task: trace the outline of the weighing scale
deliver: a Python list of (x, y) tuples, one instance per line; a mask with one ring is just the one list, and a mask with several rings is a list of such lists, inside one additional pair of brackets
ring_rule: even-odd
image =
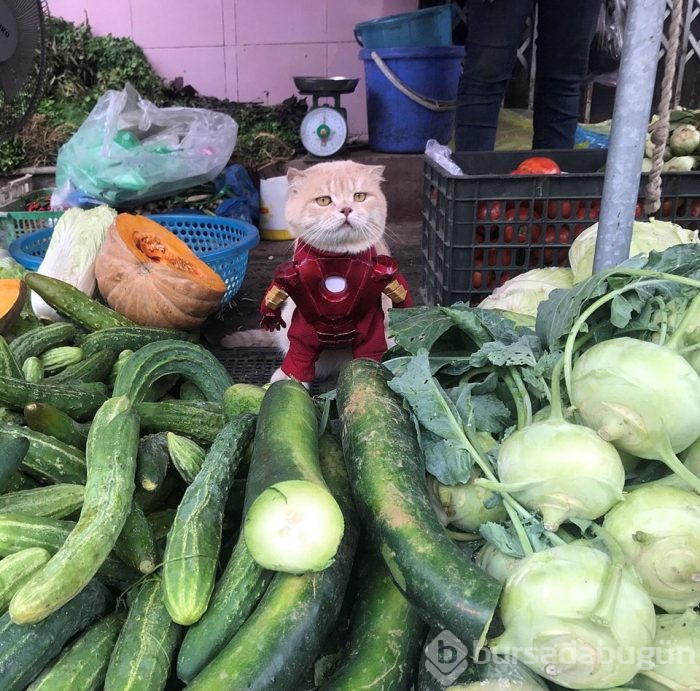
[[(329, 157), (341, 150), (346, 142), (348, 131), (346, 110), (340, 104), (340, 95), (354, 92), (359, 79), (340, 77), (294, 77), (295, 84), (300, 94), (313, 96), (312, 106), (303, 119), (300, 128), (301, 141), (307, 151), (316, 157)], [(333, 105), (319, 103), (319, 99), (332, 99)]]

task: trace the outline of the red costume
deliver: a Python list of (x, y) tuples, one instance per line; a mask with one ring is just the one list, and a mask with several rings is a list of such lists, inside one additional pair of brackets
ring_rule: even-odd
[(384, 332), (384, 315), (381, 302), (382, 294), (389, 295), (394, 307), (410, 307), (412, 303), (406, 280), (399, 272), (397, 262), (389, 256), (377, 254), (374, 247), (357, 254), (325, 252), (298, 241), (293, 259), (278, 266), (261, 304), (261, 328), (275, 330), (285, 325), (280, 315), (282, 302), (290, 296), (296, 304), (288, 334), (290, 343), (289, 350), (282, 364), (282, 372), (302, 382), (314, 381), (315, 363), (322, 349), (351, 345), (353, 357), (364, 357), (379, 360), (387, 348)]

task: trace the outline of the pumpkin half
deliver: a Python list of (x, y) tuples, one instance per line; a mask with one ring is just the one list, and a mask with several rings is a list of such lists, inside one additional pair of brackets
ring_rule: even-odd
[(217, 308), (226, 290), (225, 284), (221, 277), (196, 256), (185, 243), (155, 221), (141, 216), (123, 213), (118, 215), (109, 229), (95, 264), (95, 273), (99, 291), (111, 307), (139, 325), (188, 330), (196, 329)]
[(0, 279), (0, 334), (4, 334), (10, 331), (13, 326), (20, 315), (27, 295), (27, 291), (25, 283), (20, 279)]

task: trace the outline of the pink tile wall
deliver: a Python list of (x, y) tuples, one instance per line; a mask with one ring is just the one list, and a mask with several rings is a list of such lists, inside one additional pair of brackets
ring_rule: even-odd
[(143, 49), (157, 72), (167, 80), (180, 76), (203, 94), (233, 100), (275, 103), (296, 93), (292, 77), (301, 75), (360, 77), (355, 94), (343, 96), (342, 103), (347, 108), (350, 134), (361, 135), (367, 132), (363, 64), (358, 57), (359, 46), (354, 42), (353, 27), (361, 21), (417, 9), (419, 0), (246, 0), (123, 0), (116, 2), (101, 0), (49, 0), (50, 12), (78, 23), (87, 17), (95, 33), (132, 37)]

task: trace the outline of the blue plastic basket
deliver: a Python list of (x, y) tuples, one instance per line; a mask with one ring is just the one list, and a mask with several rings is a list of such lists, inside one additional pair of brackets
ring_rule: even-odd
[[(197, 256), (222, 277), (227, 289), (221, 304), (227, 304), (240, 289), (246, 270), (249, 250), (259, 243), (259, 233), (255, 226), (239, 220), (215, 216), (181, 214), (157, 214), (147, 216), (167, 229), (188, 245)], [(30, 270), (38, 270), (50, 242), (53, 227), (20, 236), (10, 245), (9, 252), (18, 263)]]

